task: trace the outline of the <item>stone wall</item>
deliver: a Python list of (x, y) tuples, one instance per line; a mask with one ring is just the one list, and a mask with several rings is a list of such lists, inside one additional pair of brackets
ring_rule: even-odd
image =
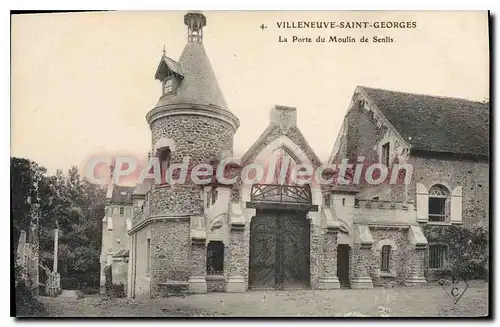
[(407, 269), (409, 268), (410, 258), (414, 259), (411, 252), (407, 251), (408, 245), (408, 239), (407, 237), (408, 229), (380, 228), (370, 228), (373, 239), (372, 254), (372, 258), (370, 264), (370, 271), (373, 278), (383, 277), (380, 270), (381, 266), (381, 250), (383, 245), (391, 245), (390, 260), (390, 271), (398, 281), (403, 282), (407, 275)]
[(226, 279), (230, 276), (239, 275), (244, 277), (248, 286), (249, 268), (250, 242), (250, 221), (247, 221), (243, 230), (230, 230), (229, 243), (225, 250), (224, 273)]
[(170, 164), (182, 164), (184, 158), (189, 157), (186, 182), (178, 185), (155, 186), (150, 195), (149, 203), (151, 216), (166, 213), (189, 213), (198, 215), (203, 213), (203, 201), (201, 197), (203, 185), (196, 185), (190, 181), (191, 168), (198, 163), (208, 163), (212, 160), (219, 160), (224, 153), (233, 153), (233, 137), (234, 131), (230, 124), (218, 119), (198, 116), (182, 116), (178, 115), (158, 119), (151, 123), (152, 139), (152, 145), (162, 138), (167, 138), (173, 140), (176, 148), (172, 150)]
[(210, 275), (206, 277), (207, 283), (207, 292), (223, 292), (225, 291), (225, 287), (226, 279), (222, 276), (214, 275)]
[(310, 221), (310, 283), (311, 289), (318, 289), (319, 280), (323, 277), (324, 269), (324, 262), (323, 251), (326, 233), (326, 228), (320, 224), (316, 224), (312, 221)]
[(168, 280), (181, 281), (187, 281), (191, 274), (191, 250), (190, 227), (190, 222), (189, 218), (169, 218), (159, 222), (154, 222), (150, 224), (151, 230), (151, 298), (159, 297), (159, 290), (158, 283), (164, 283)]
[(149, 211), (150, 215), (173, 214), (177, 213), (199, 215), (203, 213), (202, 185), (184, 184), (186, 185), (174, 185), (156, 186), (154, 190), (150, 195), (149, 206), (150, 204)]
[(372, 259), (373, 259), (371, 250), (362, 248), (360, 244), (353, 244), (350, 252), (349, 263), (349, 280), (351, 281), (356, 278), (370, 276), (370, 272), (372, 264)]
[(181, 163), (184, 157), (191, 156), (191, 162), (195, 164), (203, 162), (207, 164), (210, 158), (220, 158), (224, 150), (229, 151), (231, 154), (233, 150), (233, 137), (234, 133), (231, 125), (221, 120), (198, 116), (182, 116), (171, 116), (164, 118), (155, 120), (151, 125), (152, 137), (152, 145), (161, 138), (168, 138), (175, 141), (176, 148), (172, 155), (171, 163)]
[(437, 183), (442, 183), (451, 188), (449, 193), (457, 186), (462, 186), (462, 219), (464, 227), (469, 227), (488, 226), (489, 212), (489, 164), (486, 162), (461, 159), (432, 158), (418, 157), (411, 155), (410, 162), (413, 166), (413, 176), (411, 185), (409, 185), (409, 197), (415, 201), (416, 187), (416, 182), (423, 183), (428, 189), (433, 185)]

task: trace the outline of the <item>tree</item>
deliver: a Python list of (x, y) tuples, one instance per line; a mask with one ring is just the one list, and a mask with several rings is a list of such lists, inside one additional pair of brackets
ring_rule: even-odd
[(11, 213), (15, 244), (13, 248), (17, 250), (17, 242), (21, 230), (26, 230), (33, 225), (38, 226), (41, 263), (48, 267), (52, 266), (52, 254), (54, 250), (54, 229), (59, 228), (58, 271), (62, 277), (74, 276), (82, 281), (90, 280), (93, 273), (99, 273), (99, 258), (101, 242), (102, 225), (101, 221), (104, 215), (105, 191), (102, 187), (90, 183), (81, 179), (78, 168), (74, 166), (69, 169), (66, 176), (62, 170), (57, 170), (54, 176), (46, 176), (46, 169), (27, 159), (17, 158), (11, 158)]
[(39, 203), (39, 186), (44, 184), (46, 169), (40, 166), (36, 163), (30, 160), (22, 158), (18, 158), (12, 157), (11, 162), (11, 218), (14, 236), (13, 241), (16, 249), (21, 230), (28, 230), (30, 226), (38, 224), (38, 215), (34, 215), (33, 210), (33, 206)]

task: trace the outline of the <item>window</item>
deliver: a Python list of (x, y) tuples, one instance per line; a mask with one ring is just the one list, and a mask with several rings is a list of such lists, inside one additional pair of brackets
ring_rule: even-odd
[(150, 276), (151, 270), (151, 257), (150, 259), (151, 254), (150, 247), (151, 249), (150, 239), (147, 239), (147, 243), (146, 256), (147, 266), (146, 275), (149, 276)]
[(167, 147), (159, 150), (158, 149), (159, 153), (160, 171), (162, 182), (168, 182), (166, 173), (170, 165), (171, 153), (170, 149)]
[(168, 94), (172, 92), (173, 90), (173, 82), (172, 78), (169, 78), (164, 81), (164, 94)]
[(215, 203), (217, 199), (218, 193), (216, 189), (214, 188), (212, 188), (211, 193), (212, 193), (211, 198), (211, 205), (215, 204)]
[(429, 245), (428, 254), (428, 267), (431, 269), (439, 269), (444, 268), (446, 267), (447, 257), (447, 246), (445, 245), (440, 244), (437, 244), (433, 245)]
[(445, 222), (448, 215), (449, 197), (449, 192), (444, 186), (440, 185), (434, 185), (429, 191), (429, 201), (428, 208), (429, 222)]
[(345, 206), (345, 198), (342, 198), (342, 205)]
[(211, 188), (207, 193), (206, 204), (206, 208), (208, 208), (212, 205), (217, 201), (217, 198), (218, 194), (217, 189), (213, 188)]
[(123, 216), (124, 214), (124, 207), (120, 207), (120, 216)]
[(385, 272), (389, 272), (390, 268), (390, 258), (391, 246), (389, 245), (383, 245), (381, 251), (381, 271)]
[(389, 166), (390, 162), (389, 163), (390, 157), (390, 143), (388, 142), (382, 146), (382, 164)]
[(224, 253), (224, 246), (223, 242), (219, 241), (210, 241), (207, 247), (207, 275), (223, 275)]

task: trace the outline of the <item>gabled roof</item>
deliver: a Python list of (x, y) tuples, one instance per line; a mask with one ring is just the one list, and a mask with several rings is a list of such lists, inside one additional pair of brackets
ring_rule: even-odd
[(167, 71), (169, 70), (173, 72), (175, 74), (181, 77), (183, 77), (183, 73), (181, 65), (179, 63), (164, 55), (163, 55), (157, 68), (155, 75), (155, 79), (157, 79), (161, 81), (167, 76)]
[[(245, 153), (241, 159), (242, 163), (249, 163), (253, 161), (265, 147), (283, 135), (280, 131), (279, 127), (271, 123), (263, 132), (259, 137)], [(314, 164), (319, 165), (321, 164), (321, 161), (312, 148), (308, 143), (303, 135), (297, 126), (295, 126), (290, 128), (289, 132), (285, 136), (291, 139), (308, 157)]]
[(399, 92), (358, 86), (371, 100), (404, 139), (408, 143), (412, 145), (412, 149), (425, 151), (484, 156), (489, 156), (489, 122), (490, 108), (489, 103), (478, 102), (457, 98), (451, 98)]
[(197, 104), (217, 107), (229, 111), (227, 105), (220, 88), (216, 77), (202, 43), (194, 42), (188, 42), (185, 47), (181, 55), (178, 63), (173, 61), (169, 64), (174, 67), (176, 63), (179, 67), (175, 68), (181, 71), (183, 78), (176, 92), (161, 97), (156, 107), (172, 104)]
[(110, 201), (111, 203), (124, 204), (131, 204), (132, 202), (131, 196), (134, 189), (134, 187), (114, 185), (111, 198)]

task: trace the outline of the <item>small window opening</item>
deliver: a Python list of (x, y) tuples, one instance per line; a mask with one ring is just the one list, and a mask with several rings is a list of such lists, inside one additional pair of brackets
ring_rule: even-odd
[(381, 257), (381, 271), (385, 272), (389, 272), (390, 270), (390, 262), (391, 246), (387, 245), (383, 245), (385, 246), (382, 246)]
[(151, 253), (151, 244), (150, 239), (147, 239), (146, 257), (146, 261), (147, 265), (146, 268), (146, 275), (149, 276), (150, 276), (151, 272), (151, 257), (150, 259)]
[(169, 167), (170, 167), (171, 153), (170, 149), (168, 147), (159, 150), (159, 158), (160, 166), (161, 178), (163, 182), (168, 182), (166, 173)]
[(388, 142), (382, 146), (382, 164), (385, 164), (383, 165), (387, 166), (391, 163), (389, 163), (390, 157), (390, 143)]
[(170, 76), (170, 78), (167, 78), (164, 82), (164, 93), (165, 95), (171, 93), (172, 93), (173, 89), (173, 80)]
[(224, 243), (220, 241), (210, 241), (207, 247), (207, 275), (223, 275), (224, 257)]

